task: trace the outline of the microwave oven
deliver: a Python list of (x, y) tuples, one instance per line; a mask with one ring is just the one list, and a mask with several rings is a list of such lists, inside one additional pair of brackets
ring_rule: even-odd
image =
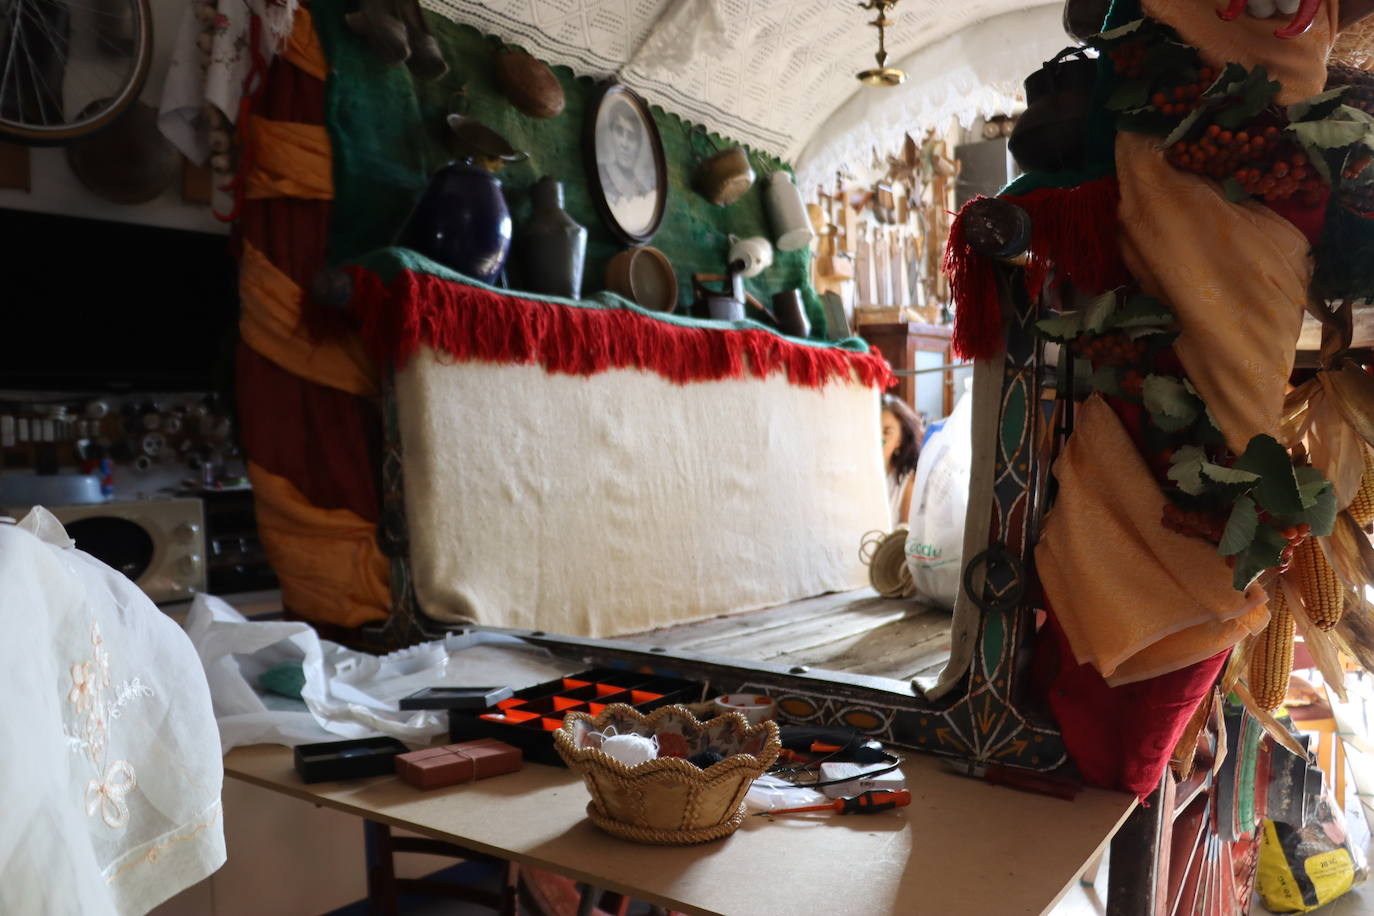
[[(64, 526), (78, 547), (131, 579), (155, 602), (162, 603), (191, 599), (195, 593), (206, 591), (204, 516), (202, 501), (194, 498), (169, 498), (46, 507)], [(9, 514), (19, 517), (27, 510), (11, 510)]]

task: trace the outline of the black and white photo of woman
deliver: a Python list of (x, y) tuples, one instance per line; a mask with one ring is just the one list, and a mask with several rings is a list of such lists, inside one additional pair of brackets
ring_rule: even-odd
[(658, 176), (648, 129), (640, 113), (632, 103), (623, 98), (611, 96), (598, 113), (595, 133), (598, 170), (605, 199), (612, 214), (623, 229), (632, 235), (645, 233), (653, 226), (657, 201)]

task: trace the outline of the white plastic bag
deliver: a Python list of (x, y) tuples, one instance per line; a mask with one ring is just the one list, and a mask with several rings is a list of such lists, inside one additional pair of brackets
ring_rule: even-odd
[(917, 465), (906, 545), (907, 564), (919, 596), (952, 609), (959, 591), (962, 568), (962, 546), (972, 460), (972, 426), (973, 398), (970, 384), (942, 428), (935, 433), (923, 448)]
[[(407, 743), (424, 744), (447, 730), (447, 714), (435, 711), (400, 711), (398, 699), (429, 686), (508, 686), (519, 689), (569, 673), (577, 664), (556, 659), (548, 651), (503, 634), (481, 632), (457, 634), (381, 656), (361, 653), (320, 638), (308, 624), (288, 621), (250, 621), (221, 599), (204, 594), (195, 597), (185, 628), (204, 666), (224, 751), (243, 744), (264, 743), (296, 744), (385, 734)], [(263, 672), (283, 662), (300, 662), (304, 676), (302, 702), (274, 699), (255, 686)]]

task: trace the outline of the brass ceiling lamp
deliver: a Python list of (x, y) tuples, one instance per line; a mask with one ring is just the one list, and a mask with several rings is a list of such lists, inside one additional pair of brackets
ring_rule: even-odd
[(868, 0), (859, 4), (861, 9), (877, 11), (877, 18), (869, 24), (878, 28), (879, 47), (875, 57), (878, 67), (864, 70), (857, 74), (857, 78), (866, 85), (881, 87), (893, 87), (906, 81), (906, 73), (900, 69), (886, 66), (887, 54), (885, 47), (885, 29), (894, 23), (887, 15), (899, 0)]

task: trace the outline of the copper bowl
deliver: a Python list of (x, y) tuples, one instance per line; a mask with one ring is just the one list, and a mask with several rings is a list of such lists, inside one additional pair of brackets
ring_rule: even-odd
[(736, 146), (718, 152), (700, 163), (693, 173), (693, 185), (696, 190), (717, 206), (726, 206), (738, 200), (754, 184), (755, 174), (746, 152), (742, 147)]
[(607, 265), (605, 281), (606, 288), (647, 309), (668, 313), (676, 308), (678, 287), (676, 277), (671, 263), (662, 252), (655, 248), (646, 246), (630, 248), (615, 255)]

